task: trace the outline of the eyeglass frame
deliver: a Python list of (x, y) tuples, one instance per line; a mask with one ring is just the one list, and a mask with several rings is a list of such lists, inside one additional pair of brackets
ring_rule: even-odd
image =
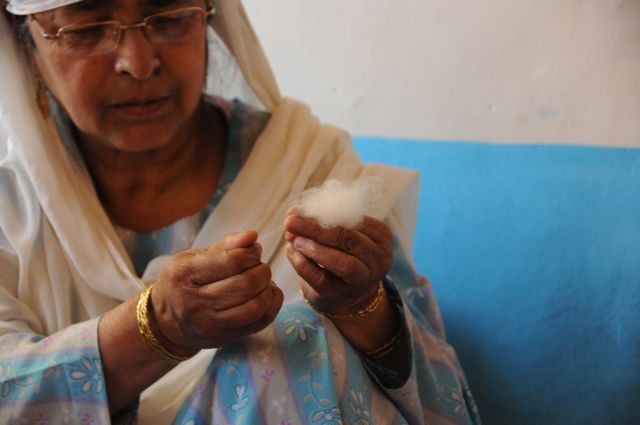
[(157, 13), (146, 16), (142, 21), (134, 24), (124, 25), (120, 21), (112, 20), (100, 21), (84, 24), (73, 24), (65, 25), (57, 29), (55, 34), (49, 33), (36, 18), (33, 14), (28, 15), (30, 21), (35, 22), (39, 33), (45, 40), (58, 40), (67, 31), (71, 29), (80, 29), (100, 24), (117, 24), (115, 34), (118, 38), (114, 48), (103, 52), (80, 56), (89, 56), (105, 54), (109, 53), (117, 49), (123, 36), (124, 31), (138, 28), (142, 29), (146, 37), (150, 40), (148, 33), (150, 27), (147, 21), (151, 18), (180, 11), (196, 11), (200, 12), (205, 20), (216, 14), (216, 10), (212, 5), (207, 9), (195, 6), (190, 6)]

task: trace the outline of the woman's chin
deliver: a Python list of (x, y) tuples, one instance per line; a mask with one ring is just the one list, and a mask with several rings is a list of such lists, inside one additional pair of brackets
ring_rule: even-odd
[(122, 134), (114, 134), (109, 136), (102, 140), (102, 144), (108, 147), (122, 152), (133, 153), (139, 153), (147, 151), (153, 151), (161, 149), (170, 145), (173, 139), (172, 135), (176, 132), (166, 128), (137, 128)]
[(112, 144), (110, 147), (122, 153), (141, 154), (146, 152), (150, 153), (152, 152), (156, 152), (166, 146), (168, 143), (164, 144), (160, 143), (146, 143), (138, 141), (134, 142), (125, 142), (118, 144)]

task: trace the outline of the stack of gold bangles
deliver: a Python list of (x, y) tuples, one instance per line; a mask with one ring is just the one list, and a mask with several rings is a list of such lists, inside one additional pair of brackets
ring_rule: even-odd
[(365, 307), (353, 313), (345, 314), (335, 314), (323, 311), (319, 309), (305, 297), (301, 289), (300, 292), (305, 302), (312, 308), (319, 313), (330, 319), (335, 320), (345, 320), (352, 319), (356, 317), (364, 317), (376, 310), (381, 303), (383, 299), (384, 295), (384, 287), (382, 283), (383, 282), (379, 282), (377, 291), (376, 295), (372, 301)]
[(380, 347), (370, 350), (364, 352), (364, 355), (372, 359), (376, 360), (382, 358), (386, 356), (392, 352), (401, 344), (405, 331), (405, 327), (402, 322), (399, 328), (391, 339)]
[[(346, 320), (358, 317), (364, 317), (376, 310), (381, 303), (384, 297), (384, 285), (379, 281), (376, 295), (372, 301), (365, 307), (353, 313), (343, 314), (336, 314), (323, 311), (319, 309), (305, 297), (301, 289), (300, 292), (305, 302), (314, 310), (328, 318), (334, 320)], [(405, 323), (401, 323), (400, 327), (389, 341), (379, 347), (364, 352), (363, 354), (368, 357), (376, 360), (385, 357), (396, 349), (401, 343), (406, 330), (404, 324)]]
[(149, 325), (148, 314), (148, 304), (150, 295), (154, 285), (152, 283), (141, 293), (136, 308), (136, 317), (139, 332), (149, 349), (158, 355), (164, 361), (171, 364), (177, 364), (190, 358), (190, 356), (180, 356), (171, 353), (162, 346), (156, 338)]

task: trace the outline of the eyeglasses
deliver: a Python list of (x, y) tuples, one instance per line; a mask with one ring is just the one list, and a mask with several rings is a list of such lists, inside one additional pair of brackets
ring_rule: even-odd
[(91, 56), (105, 54), (117, 49), (124, 31), (132, 29), (141, 28), (150, 42), (160, 44), (184, 42), (197, 36), (205, 27), (207, 18), (215, 13), (215, 9), (204, 10), (198, 7), (186, 7), (147, 16), (142, 22), (136, 24), (124, 25), (117, 21), (105, 21), (87, 24), (73, 25), (67, 25), (59, 28), (55, 34), (48, 33), (32, 14), (29, 19), (35, 22), (41, 35), (48, 40), (56, 40), (69, 55), (78, 56)]

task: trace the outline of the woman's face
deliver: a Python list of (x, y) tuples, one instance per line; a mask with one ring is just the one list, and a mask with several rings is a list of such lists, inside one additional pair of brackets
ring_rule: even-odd
[[(118, 48), (111, 52), (93, 56), (74, 56), (65, 51), (56, 40), (45, 40), (32, 21), (30, 25), (36, 48), (32, 59), (49, 90), (66, 111), (86, 141), (103, 145), (122, 151), (135, 152), (161, 148), (188, 130), (199, 102), (206, 73), (206, 32), (204, 28), (198, 36), (181, 42), (156, 44), (149, 41), (141, 28), (124, 31)], [(37, 15), (36, 19), (46, 31), (54, 35), (59, 27), (71, 24), (82, 24), (115, 19), (125, 25), (139, 23), (148, 15), (184, 7), (195, 6), (204, 7), (204, 1), (138, 0), (100, 1), (86, 0), (77, 4)]]

